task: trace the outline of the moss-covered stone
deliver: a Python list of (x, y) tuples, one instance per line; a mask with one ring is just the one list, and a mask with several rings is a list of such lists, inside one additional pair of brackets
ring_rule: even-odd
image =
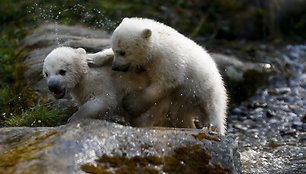
[[(208, 173), (213, 174), (225, 174), (230, 172), (226, 170), (219, 164), (214, 164), (210, 161), (211, 159), (210, 155), (199, 145), (190, 145), (176, 148), (173, 152), (163, 157), (155, 156), (137, 156), (129, 158), (122, 156), (112, 156), (104, 155), (97, 159), (95, 165), (91, 164), (85, 164), (81, 166), (81, 169), (87, 173), (94, 174), (108, 174), (112, 173), (119, 174), (144, 174), (142, 173), (151, 174), (165, 173), (174, 174), (180, 173), (187, 174), (191, 173), (196, 174)], [(203, 133), (197, 136), (203, 137)]]
[(196, 139), (201, 140), (205, 139), (213, 141), (220, 141), (220, 138), (216, 136), (211, 136), (207, 134), (203, 133), (199, 133), (197, 134), (193, 134), (192, 136)]
[(214, 171), (220, 173), (225, 173), (228, 171), (233, 174), (240, 173), (240, 167), (239, 156), (236, 145), (230, 140), (220, 135), (220, 141), (206, 139), (206, 135), (219, 137), (216, 135), (212, 135), (206, 130), (188, 129), (162, 128), (160, 132), (158, 128), (151, 129), (147, 128), (134, 128), (100, 120), (82, 120), (82, 121), (53, 128), (47, 128), (43, 127), (37, 128), (20, 127), (10, 128), (0, 128), (0, 152), (1, 156), (0, 161), (0, 173), (29, 173), (33, 174), (48, 173), (80, 173), (85, 172), (94, 174), (99, 173), (105, 174), (112, 173), (125, 174), (142, 173), (154, 174), (163, 173), (197, 173)]
[[(38, 168), (34, 161), (34, 164), (29, 162), (29, 161), (33, 161), (37, 160), (40, 157), (36, 154), (43, 149), (52, 145), (52, 142), (48, 141), (44, 141), (54, 135), (55, 136), (57, 133), (56, 131), (52, 131), (47, 133), (43, 135), (33, 135), (33, 140), (23, 145), (18, 146), (13, 148), (1, 155), (0, 162), (0, 173), (12, 174), (15, 173), (19, 165), (25, 162), (30, 164), (29, 165), (26, 169), (22, 169), (21, 173), (28, 174), (26, 173), (31, 173), (32, 170), (37, 172)], [(14, 141), (19, 141), (15, 138)]]
[(97, 159), (96, 161), (96, 165), (89, 164), (85, 164), (81, 166), (82, 170), (88, 173), (94, 174), (105, 173), (105, 174), (112, 173), (111, 171), (113, 171), (117, 174), (130, 174), (137, 173), (141, 174), (143, 173), (154, 174), (158, 174), (159, 172), (157, 168), (154, 167), (157, 166), (161, 166), (163, 162), (161, 158), (156, 156), (144, 156), (146, 157), (136, 156), (131, 158), (119, 156), (110, 156), (104, 155)]
[(190, 173), (197, 174), (207, 173), (212, 174), (226, 174), (230, 172), (222, 168), (220, 164), (214, 164), (210, 161), (211, 159), (210, 155), (199, 145), (192, 145), (190, 146), (181, 147), (174, 149), (173, 153), (169, 155), (164, 157), (164, 162), (163, 171), (167, 173), (173, 174), (182, 173), (186, 174)]

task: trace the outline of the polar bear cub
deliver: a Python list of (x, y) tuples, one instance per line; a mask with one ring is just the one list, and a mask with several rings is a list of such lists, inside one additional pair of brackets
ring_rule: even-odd
[(201, 127), (213, 125), (222, 135), (225, 131), (227, 103), (227, 96), (223, 81), (221, 76), (214, 61), (205, 49), (172, 28), (163, 24), (150, 19), (138, 18), (124, 18), (118, 27), (113, 31), (111, 42), (114, 53), (114, 57), (112, 65), (112, 69), (116, 71), (123, 71), (125, 72), (134, 67), (141, 67), (146, 70), (150, 80), (150, 85), (142, 90), (137, 92), (133, 92), (123, 98), (123, 105), (130, 114), (135, 115), (142, 113), (153, 105), (165, 96), (171, 94), (174, 99), (181, 104), (177, 107), (185, 108), (180, 111), (188, 113), (178, 113), (172, 114), (173, 118), (179, 115), (190, 117), (191, 110), (198, 110), (197, 118)]
[[(166, 118), (166, 115), (168, 111), (168, 102), (166, 99), (150, 108), (148, 111), (136, 117), (131, 117), (123, 108), (121, 104), (122, 98), (129, 93), (139, 90), (142, 90), (149, 85), (147, 74), (142, 71), (125, 73), (119, 72), (115, 72), (111, 70), (111, 61), (114, 55), (112, 49), (108, 49), (92, 54), (87, 54), (85, 50), (81, 48), (76, 49), (69, 47), (59, 47), (50, 52), (44, 60), (43, 69), (44, 76), (47, 80), (47, 85), (49, 89), (53, 94), (56, 99), (60, 99), (64, 97), (67, 92), (69, 92), (77, 103), (79, 107), (77, 112), (76, 112), (69, 118), (68, 122), (72, 122), (84, 118), (97, 118), (115, 121), (113, 117), (114, 115), (121, 116), (120, 120), (132, 126), (145, 127), (156, 125), (157, 126), (161, 126)], [(87, 65), (96, 59), (105, 65), (98, 67), (90, 67)]]
[(101, 116), (105, 116), (113, 110), (117, 104), (116, 95), (111, 82), (111, 77), (109, 71), (105, 68), (94, 68), (90, 69), (88, 65), (89, 56), (83, 48), (75, 49), (68, 47), (60, 47), (55, 49), (50, 53), (47, 56), (44, 61), (43, 70), (44, 77), (47, 78), (47, 84), (49, 89), (53, 94), (56, 99), (60, 99), (64, 97), (67, 92), (69, 91), (74, 100), (78, 103), (79, 107), (78, 111), (71, 116), (68, 121), (71, 122), (83, 118), (95, 118)]

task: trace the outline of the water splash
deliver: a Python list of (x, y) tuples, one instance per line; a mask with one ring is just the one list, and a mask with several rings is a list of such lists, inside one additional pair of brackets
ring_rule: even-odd
[[(99, 10), (95, 8), (91, 8), (78, 4), (72, 6), (63, 10), (59, 10), (58, 6), (54, 5), (50, 5), (47, 7), (40, 5), (42, 4), (35, 3), (26, 9), (28, 13), (35, 17), (34, 21), (35, 20), (38, 25), (45, 24), (54, 24), (54, 31), (56, 38), (57, 45), (61, 45), (59, 34), (59, 24), (71, 24), (75, 25), (76, 15), (81, 17), (77, 23), (79, 25), (85, 25), (89, 28), (96, 29), (101, 29), (107, 31), (112, 31), (117, 25), (119, 21), (113, 21), (108, 18), (104, 15), (103, 10)], [(36, 27), (38, 26), (33, 26)]]

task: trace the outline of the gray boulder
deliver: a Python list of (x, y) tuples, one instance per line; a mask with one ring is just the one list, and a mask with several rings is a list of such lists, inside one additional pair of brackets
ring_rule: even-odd
[(239, 155), (236, 144), (230, 140), (205, 130), (190, 129), (150, 128), (134, 128), (104, 121), (94, 120), (84, 120), (80, 122), (53, 128), (0, 128), (0, 173), (29, 173), (33, 174), (74, 173), (182, 173), (186, 174), (193, 173), (214, 173), (218, 174), (227, 173), (240, 173), (240, 162)]
[(239, 103), (254, 95), (258, 88), (262, 86), (267, 83), (268, 77), (275, 71), (272, 65), (268, 63), (257, 63), (253, 62), (243, 61), (236, 57), (217, 53), (212, 53), (211, 56), (213, 57), (217, 64), (221, 74), (225, 82), (226, 87), (230, 96), (230, 100), (231, 104)]

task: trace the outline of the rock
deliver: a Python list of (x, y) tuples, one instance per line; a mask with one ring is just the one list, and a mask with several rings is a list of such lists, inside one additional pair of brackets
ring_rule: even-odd
[(266, 83), (269, 76), (274, 70), (271, 64), (263, 63), (257, 63), (242, 61), (238, 58), (233, 56), (228, 56), (223, 54), (215, 53), (211, 53), (212, 56), (216, 62), (221, 73), (225, 81), (226, 86), (231, 98), (231, 102), (234, 103), (240, 102), (250, 97), (255, 94), (255, 93), (258, 88)]
[(137, 128), (127, 127), (106, 121), (92, 120), (84, 120), (78, 123), (70, 124), (54, 128), (1, 128), (0, 131), (1, 136), (0, 141), (0, 173), (29, 173), (33, 174), (38, 173), (121, 173), (186, 173), (241, 173), (240, 168), (239, 155), (236, 144), (232, 141), (205, 130), (190, 129), (150, 128)]
[(248, 106), (250, 109), (263, 108), (267, 108), (268, 104), (264, 102), (260, 101), (254, 101), (254, 102), (249, 104)]
[(275, 111), (270, 109), (268, 109), (266, 113), (266, 116), (269, 118), (275, 117), (277, 115)]
[(269, 93), (272, 95), (279, 95), (286, 94), (291, 92), (291, 89), (287, 87), (283, 87), (285, 88), (275, 88), (270, 90)]
[(306, 123), (306, 112), (301, 119), (303, 123)]
[(241, 124), (237, 124), (239, 123), (235, 124), (234, 123), (233, 127), (240, 130), (245, 131), (247, 131), (249, 129)]
[(303, 128), (303, 123), (300, 121), (294, 121), (292, 124), (292, 128), (299, 130), (302, 130)]

